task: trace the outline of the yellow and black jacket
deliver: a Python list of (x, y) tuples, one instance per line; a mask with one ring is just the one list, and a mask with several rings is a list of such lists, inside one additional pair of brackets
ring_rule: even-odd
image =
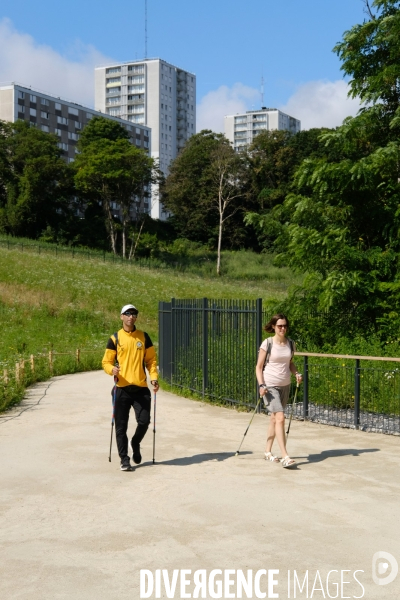
[(157, 364), (155, 350), (151, 340), (148, 334), (135, 328), (132, 332), (126, 332), (123, 328), (118, 331), (117, 337), (118, 339), (118, 344), (116, 344), (115, 334), (109, 338), (104, 356), (102, 362), (102, 367), (107, 374), (112, 375), (112, 370), (117, 360), (120, 368), (117, 386), (122, 387), (129, 385), (134, 385), (142, 387), (147, 387), (145, 366), (149, 372), (151, 381), (158, 379)]

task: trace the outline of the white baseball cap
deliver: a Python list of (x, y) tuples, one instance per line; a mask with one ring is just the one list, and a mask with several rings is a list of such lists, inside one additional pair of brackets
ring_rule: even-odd
[(138, 312), (139, 312), (137, 308), (133, 305), (131, 304), (127, 304), (122, 307), (120, 315), (121, 314), (122, 314), (129, 310), (134, 310)]

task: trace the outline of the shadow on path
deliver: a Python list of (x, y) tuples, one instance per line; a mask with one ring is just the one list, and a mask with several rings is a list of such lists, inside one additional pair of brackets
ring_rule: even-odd
[[(185, 457), (173, 459), (165, 461), (155, 462), (160, 465), (181, 466), (185, 466), (194, 464), (198, 464), (211, 461), (221, 462), (235, 456), (236, 452), (222, 452), (218, 453), (206, 453), (194, 455), (189, 457)], [(253, 454), (249, 451), (244, 451), (239, 454), (244, 455)]]
[(321, 462), (330, 458), (338, 458), (346, 456), (352, 456), (357, 457), (365, 453), (375, 452), (379, 452), (381, 450), (377, 448), (371, 448), (367, 449), (345, 449), (329, 450), (323, 451), (318, 454), (311, 454), (307, 457), (297, 457), (301, 459), (308, 459), (301, 462), (297, 462), (295, 466), (306, 465), (313, 463), (317, 463)]

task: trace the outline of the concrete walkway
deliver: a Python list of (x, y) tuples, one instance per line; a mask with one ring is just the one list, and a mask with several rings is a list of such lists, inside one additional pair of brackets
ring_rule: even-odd
[[(274, 592), (288, 599), (288, 570), (290, 570), (292, 599), (294, 569), (301, 584), (308, 569), (309, 592), (297, 590), (296, 598), (328, 598), (326, 576), (331, 569), (328, 591), (332, 597), (363, 597), (371, 600), (400, 598), (400, 575), (390, 585), (374, 585), (371, 572), (372, 558), (377, 551), (390, 552), (400, 564), (399, 463), (399, 438), (293, 421), (288, 446), (298, 468), (290, 470), (262, 460), (268, 417), (256, 415), (239, 457), (234, 457), (251, 415), (204, 404), (161, 392), (157, 395), (156, 465), (152, 466), (152, 434), (149, 430), (142, 446), (144, 462), (132, 473), (121, 472), (114, 442), (112, 464), (108, 460), (112, 380), (101, 371), (60, 377), (31, 388), (21, 407), (0, 416), (0, 532), (0, 598), (6, 600), (111, 600), (140, 597), (140, 569), (166, 569), (171, 579), (175, 568), (193, 570), (205, 569), (208, 576), (213, 569), (251, 570), (276, 569)], [(208, 590), (206, 597), (235, 597), (236, 584), (216, 596)], [(340, 582), (341, 570), (344, 581), (351, 581), (336, 592), (335, 582)], [(261, 591), (268, 593), (266, 576), (261, 576)], [(356, 575), (366, 591), (354, 580), (353, 571), (364, 570)], [(179, 578), (174, 598), (181, 598)], [(162, 584), (160, 598), (168, 597)], [(193, 591), (193, 585), (187, 585), (186, 593)]]

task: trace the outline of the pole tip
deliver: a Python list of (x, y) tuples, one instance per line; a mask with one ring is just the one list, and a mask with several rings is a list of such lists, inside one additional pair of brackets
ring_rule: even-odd
[(238, 450), (235, 454), (236, 457), (239, 453), (239, 452)]

